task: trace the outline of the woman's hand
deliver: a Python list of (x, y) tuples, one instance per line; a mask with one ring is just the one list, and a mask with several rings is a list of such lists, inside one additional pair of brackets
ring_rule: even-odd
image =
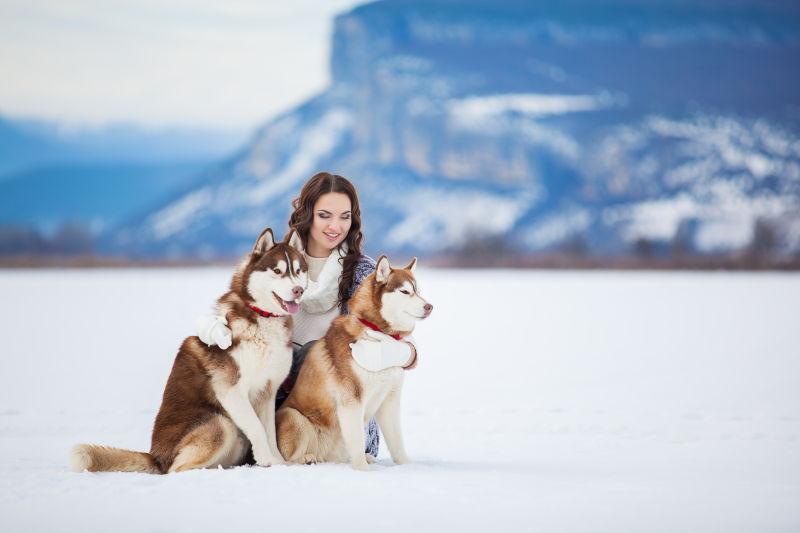
[(197, 319), (196, 324), (196, 328), (197, 334), (201, 341), (209, 346), (215, 345), (224, 350), (228, 348), (232, 345), (232, 340), (231, 331), (227, 326), (228, 322), (224, 316), (204, 316)]
[(405, 339), (399, 341), (383, 333), (371, 330), (365, 330), (366, 337), (350, 344), (352, 355), (356, 362), (365, 369), (372, 371), (377, 371), (392, 367), (401, 367), (407, 369), (414, 368), (416, 364), (417, 353), (414, 343)]
[(411, 348), (412, 358), (411, 363), (405, 366), (401, 367), (405, 370), (409, 370), (414, 369), (417, 365), (417, 361), (418, 361), (417, 357), (418, 353), (416, 349), (416, 346), (413, 341), (408, 338), (403, 341)]

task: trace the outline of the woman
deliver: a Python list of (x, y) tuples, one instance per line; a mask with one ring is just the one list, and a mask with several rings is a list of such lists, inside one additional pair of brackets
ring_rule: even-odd
[[(297, 231), (301, 238), (305, 249), (304, 255), (309, 267), (309, 282), (300, 304), (300, 310), (294, 315), (293, 342), (295, 346), (292, 367), (289, 376), (278, 392), (277, 405), (281, 404), (288, 395), (308, 351), (315, 341), (323, 336), (335, 317), (347, 312), (347, 302), (360, 284), (375, 268), (375, 261), (361, 252), (362, 239), (360, 206), (355, 188), (345, 177), (323, 172), (315, 175), (304, 185), (299, 196), (293, 203), (294, 210), (289, 218), (289, 229)], [(399, 366), (411, 370), (416, 364), (416, 350), (412, 342), (398, 341), (388, 337), (379, 340), (359, 340), (351, 346), (357, 363), (368, 362), (370, 370)], [(223, 317), (202, 318), (198, 326), (200, 339), (209, 345), (217, 344), (224, 349), (231, 345), (230, 332)], [(366, 452), (377, 458), (379, 442), (378, 425), (372, 419), (367, 427)]]

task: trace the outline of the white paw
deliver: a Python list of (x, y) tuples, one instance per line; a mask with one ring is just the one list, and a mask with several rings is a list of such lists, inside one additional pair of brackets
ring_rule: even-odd
[(407, 455), (403, 455), (398, 457), (393, 458), (394, 463), (398, 465), (402, 465), (411, 463), (410, 459)]
[(357, 461), (351, 462), (351, 466), (356, 470), (362, 471), (366, 471), (369, 469), (369, 465), (365, 459), (362, 459), (362, 461)]
[(267, 467), (274, 465), (280, 464), (284, 464), (282, 459), (276, 458), (270, 454), (266, 453), (262, 453), (256, 454), (254, 452), (254, 457), (255, 461), (258, 466)]
[(368, 464), (375, 464), (377, 461), (377, 459), (373, 456), (370, 454), (365, 454), (365, 458)]

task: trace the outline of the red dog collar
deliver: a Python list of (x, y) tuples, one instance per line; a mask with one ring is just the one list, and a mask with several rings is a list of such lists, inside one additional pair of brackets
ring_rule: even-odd
[(256, 313), (264, 317), (284, 317), (287, 315), (279, 315), (265, 311), (253, 305), (247, 303), (247, 307)]
[[(374, 324), (369, 321), (359, 317), (359, 321), (366, 326), (371, 329), (385, 334), (378, 326)], [(391, 335), (388, 336), (390, 336), (396, 340), (400, 340), (402, 336), (395, 334)]]

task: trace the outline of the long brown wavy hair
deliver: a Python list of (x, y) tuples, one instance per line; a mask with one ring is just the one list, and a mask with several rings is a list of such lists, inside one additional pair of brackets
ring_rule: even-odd
[(360, 207), (356, 190), (350, 181), (342, 176), (324, 172), (320, 172), (311, 177), (302, 188), (299, 197), (293, 200), (292, 205), (294, 209), (288, 221), (289, 231), (296, 230), (302, 239), (303, 245), (307, 250), (310, 230), (314, 220), (314, 207), (318, 199), (324, 194), (334, 192), (347, 194), (351, 203), (351, 225), (348, 233), (343, 243), (347, 243), (348, 253), (341, 259), (343, 270), (339, 283), (338, 300), (339, 305), (346, 300), (348, 291), (353, 283), (356, 265), (362, 254), (362, 240)]

